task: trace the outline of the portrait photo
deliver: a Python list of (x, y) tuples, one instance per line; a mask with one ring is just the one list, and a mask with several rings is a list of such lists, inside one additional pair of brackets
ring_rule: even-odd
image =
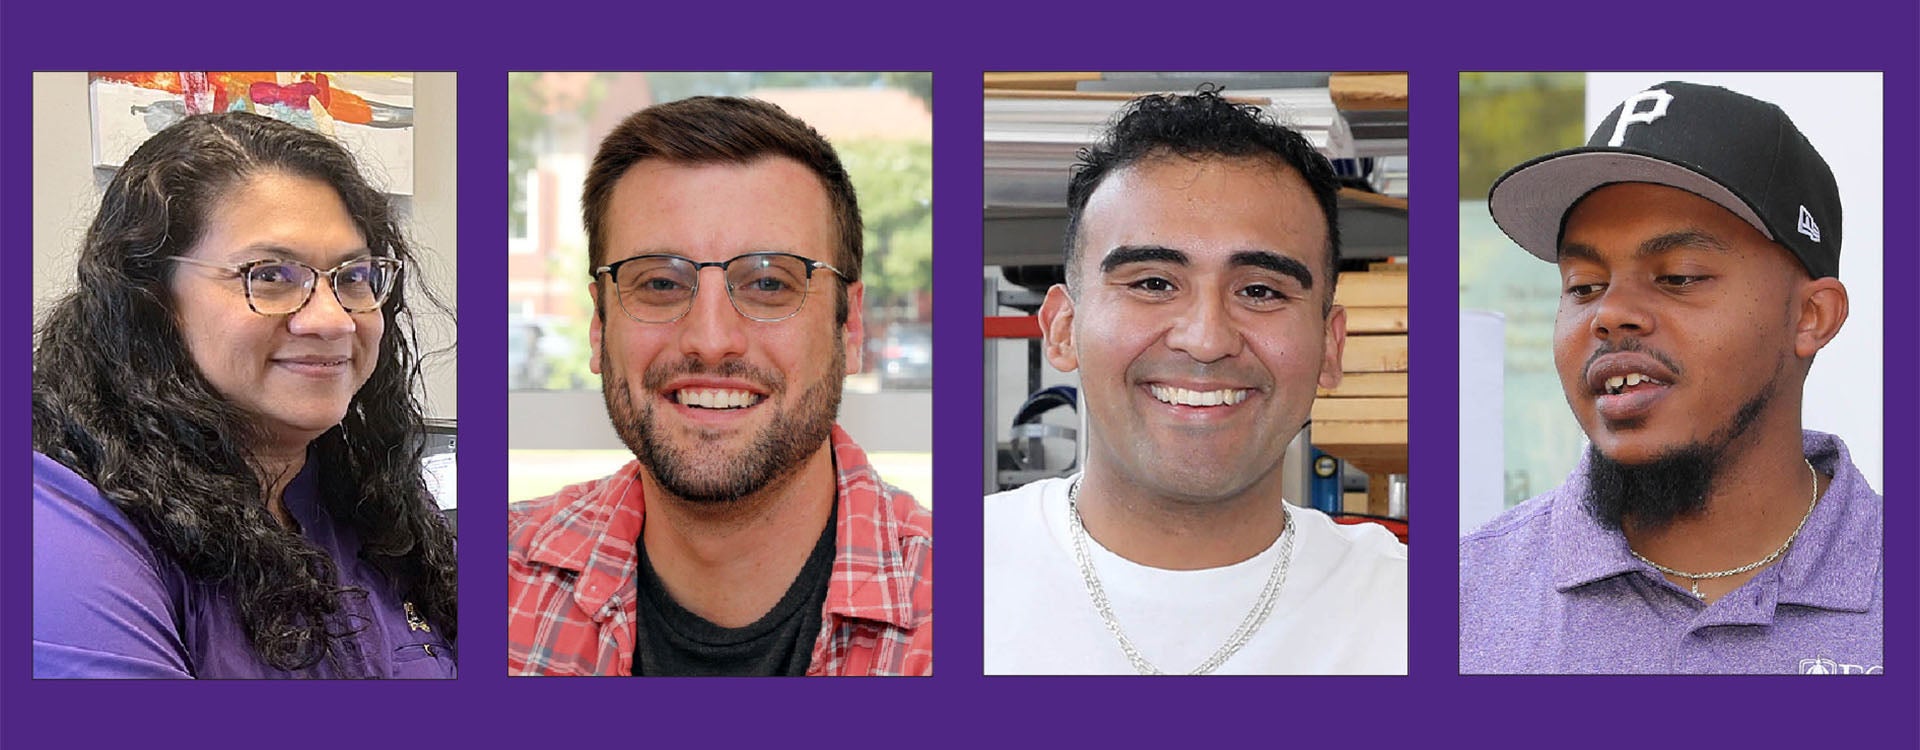
[(516, 676), (767, 676), (928, 675), (932, 669), (932, 76), (923, 72), (644, 73), (516, 72), (509, 74), (509, 239), (508, 674)]
[(988, 72), (985, 79), (985, 361), (984, 656), (987, 675), (1407, 674), (1409, 449), (1408, 75), (1401, 73)]
[(1878, 73), (1699, 73), (1462, 73), (1460, 80), (1460, 672), (1471, 674), (1880, 674), (1883, 662), (1883, 327), (1882, 82)]
[(256, 72), (42, 72), (33, 76), (33, 675), (37, 678), (264, 679), (453, 678), (458, 664), (455, 307), (455, 77), (452, 73)]

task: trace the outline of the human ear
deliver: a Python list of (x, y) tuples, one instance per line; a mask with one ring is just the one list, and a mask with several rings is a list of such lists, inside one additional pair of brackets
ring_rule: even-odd
[(590, 354), (589, 366), (591, 372), (597, 375), (601, 375), (603, 324), (603, 309), (598, 292), (597, 280), (589, 283), (589, 292), (594, 302), (594, 314), (589, 326)]
[(1346, 317), (1343, 305), (1332, 305), (1326, 317), (1325, 324), (1323, 360), (1318, 380), (1318, 387), (1331, 390), (1338, 387), (1343, 378), (1343, 356), (1346, 333)]
[(1065, 285), (1056, 284), (1049, 288), (1039, 312), (1044, 354), (1049, 363), (1062, 372), (1070, 372), (1078, 368), (1078, 359), (1073, 340), (1074, 303)]
[(1795, 354), (1803, 359), (1811, 358), (1838, 334), (1849, 314), (1849, 299), (1845, 287), (1837, 278), (1826, 277), (1812, 280), (1803, 285), (1797, 299), (1794, 338)]
[(863, 308), (864, 282), (854, 282), (847, 285), (848, 318), (842, 329), (843, 343), (846, 361), (845, 374), (850, 375), (860, 373), (863, 361), (864, 329)]

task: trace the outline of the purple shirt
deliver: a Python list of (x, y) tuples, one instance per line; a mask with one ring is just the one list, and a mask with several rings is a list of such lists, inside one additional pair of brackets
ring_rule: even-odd
[(342, 605), (361, 630), (344, 642), (338, 668), (324, 660), (310, 669), (289, 673), (258, 660), (226, 595), (214, 587), (190, 580), (176, 563), (152, 547), (126, 516), (84, 479), (45, 455), (34, 453), (34, 588), (33, 661), (35, 678), (334, 678), (339, 677), (450, 678), (456, 675), (454, 655), (440, 632), (409, 625), (401, 599), (382, 573), (358, 557), (361, 542), (351, 529), (336, 524), (318, 502), (318, 474), (312, 461), (284, 490), (285, 509), (299, 524), (306, 539), (331, 556), (345, 585), (366, 590), (367, 597), (346, 596)]
[(1788, 553), (1737, 589), (1708, 605), (1631, 555), (1622, 533), (1602, 526), (1584, 506), (1587, 464), (1585, 457), (1562, 485), (1506, 512), (1460, 542), (1460, 669), (1461, 673), (1881, 674), (1883, 661), (1883, 501), (1854, 466), (1843, 442), (1834, 436), (1806, 430), (1803, 437), (1805, 456), (1832, 481)]

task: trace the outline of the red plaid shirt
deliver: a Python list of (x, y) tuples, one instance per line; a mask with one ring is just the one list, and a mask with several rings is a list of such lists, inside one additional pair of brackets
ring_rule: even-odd
[[(644, 501), (637, 460), (609, 477), (568, 487), (554, 495), (513, 506), (509, 523), (509, 673), (513, 675), (631, 675), (637, 612), (637, 544), (643, 524)], [(931, 516), (906, 493), (882, 483), (862, 451), (837, 425), (830, 437), (838, 469), (838, 524), (835, 557), (819, 634), (807, 675), (923, 675), (932, 673)]]

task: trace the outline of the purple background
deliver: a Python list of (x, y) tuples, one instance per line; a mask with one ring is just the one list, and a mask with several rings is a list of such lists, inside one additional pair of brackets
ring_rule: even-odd
[[(0, 285), (0, 467), (10, 500), (0, 510), (0, 744), (10, 748), (129, 745), (316, 747), (359, 741), (374, 746), (616, 746), (647, 739), (902, 744), (1094, 742), (1425, 744), (1451, 738), (1479, 745), (1696, 744), (1916, 746), (1917, 721), (1914, 373), (1916, 190), (1916, 12), (1911, 2), (1746, 3), (1726, 12), (1634, 4), (1499, 3), (1503, 8), (1387, 2), (1292, 6), (1143, 5), (1138, 13), (1107, 3), (1097, 15), (1022, 3), (1003, 10), (979, 3), (805, 6), (813, 15), (705, 4), (612, 4), (602, 13), (547, 2), (444, 12), (410, 4), (145, 3), (117, 13), (94, 3), (10, 1), (0, 21), (0, 240), (7, 249)], [(933, 69), (936, 83), (937, 387), (935, 461), (943, 551), (939, 675), (927, 680), (508, 680), (504, 675), (503, 514), (486, 488), (503, 486), (505, 448), (504, 318), (503, 153), (508, 69), (779, 69)], [(28, 502), (31, 227), (31, 70), (453, 69), (459, 72), (461, 293), (462, 478), (469, 512), (463, 520), (464, 675), (455, 683), (182, 684), (31, 681)], [(980, 520), (968, 500), (979, 495), (981, 72), (985, 70), (1359, 69), (1412, 71), (1414, 170), (1424, 176), (1412, 223), (1415, 394), (1413, 472), (1428, 491), (1418, 516), (1438, 520), (1412, 545), (1412, 676), (1404, 678), (990, 679), (980, 677)], [(1885, 71), (1888, 245), (1887, 361), (1887, 676), (1875, 679), (1715, 678), (1464, 678), (1456, 675), (1455, 429), (1457, 272), (1453, 266), (1457, 70), (1771, 69), (1783, 66)]]

